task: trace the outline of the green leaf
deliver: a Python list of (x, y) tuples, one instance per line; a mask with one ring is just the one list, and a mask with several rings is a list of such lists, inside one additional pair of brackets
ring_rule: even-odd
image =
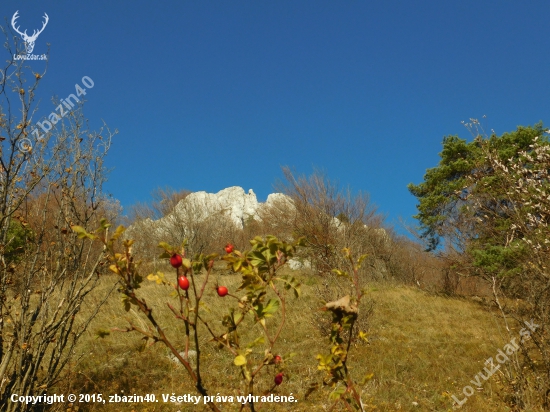
[(296, 298), (300, 297), (301, 293), (300, 287), (300, 283), (293, 277), (287, 276), (282, 276), (275, 279), (284, 282), (284, 288), (287, 290), (292, 289)]
[(242, 265), (242, 261), (239, 259), (234, 261), (232, 267), (234, 272), (238, 272), (241, 269)]
[(264, 336), (261, 336), (257, 338), (252, 342), (247, 345), (247, 348), (251, 348), (255, 346), (260, 344), (264, 344), (265, 343), (265, 339)]
[[(165, 242), (159, 242), (158, 247), (162, 248), (168, 253), (171, 253), (173, 250), (173, 249), (170, 245)], [(169, 256), (170, 258), (171, 254)]]
[(100, 329), (96, 331), (96, 337), (99, 338), (105, 338), (105, 337), (110, 335), (110, 331), (108, 330)]
[(270, 242), (272, 243), (269, 243), (269, 251), (272, 256), (276, 256), (276, 253), (278, 249), (278, 244), (274, 242)]
[(96, 238), (96, 236), (89, 233), (82, 227), (81, 226), (73, 225), (71, 227), (74, 232), (77, 233), (78, 238), (82, 239), (87, 238), (92, 239), (92, 240)]
[(234, 323), (236, 324), (242, 319), (243, 315), (241, 312), (238, 312), (234, 314)]
[(341, 276), (348, 277), (349, 279), (349, 274), (347, 272), (336, 269), (332, 269), (331, 271), (339, 276)]
[(71, 226), (71, 227), (73, 231), (80, 235), (82, 233), (86, 234), (87, 233), (85, 229), (80, 226), (76, 225)]
[(334, 390), (330, 393), (329, 398), (330, 401), (335, 401), (341, 398), (344, 393), (346, 392), (346, 388), (344, 385), (338, 384)]
[(258, 303), (257, 305), (253, 306), (254, 309), (256, 313), (256, 315), (259, 319), (259, 320), (263, 319), (264, 316), (263, 313), (264, 308), (262, 303)]
[(263, 310), (263, 317), (269, 317), (273, 315), (279, 309), (280, 303), (278, 299), (270, 299), (267, 304), (265, 308)]
[(266, 264), (267, 260), (265, 256), (260, 252), (256, 250), (255, 250), (251, 252), (250, 252), (248, 256), (252, 265), (256, 267), (258, 267)]
[(131, 306), (131, 301), (129, 297), (125, 295), (123, 295), (121, 299), (125, 310), (127, 312), (130, 310)]
[(207, 263), (212, 260), (214, 260), (220, 255), (217, 253), (213, 253), (204, 257), (203, 261), (205, 262), (205, 266), (207, 266)]
[(202, 262), (197, 261), (193, 261), (195, 262), (192, 262), (193, 272), (196, 274), (200, 274), (201, 271), (203, 266), (202, 267)]
[(100, 221), (100, 226), (103, 231), (110, 227), (112, 226), (110, 225), (112, 224), (108, 223), (107, 219), (103, 218), (101, 218)]
[(276, 260), (277, 262), (277, 258), (276, 254), (271, 253), (271, 251), (270, 249), (266, 249), (264, 253), (266, 254), (266, 261), (271, 265), (275, 264)]

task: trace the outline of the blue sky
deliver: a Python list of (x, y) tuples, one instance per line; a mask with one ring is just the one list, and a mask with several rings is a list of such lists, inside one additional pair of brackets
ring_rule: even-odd
[[(29, 32), (40, 27), (44, 11), (49, 15), (49, 24), (36, 40), (35, 55), (51, 47), (48, 71), (40, 90), (40, 113), (45, 116), (53, 111), (52, 96), (64, 97), (74, 92), (74, 85), (87, 75), (96, 83), (86, 94), (85, 115), (96, 128), (103, 120), (118, 131), (107, 161), (112, 170), (106, 189), (126, 207), (137, 201), (147, 201), (152, 190), (159, 186), (214, 192), (233, 185), (254, 190), (261, 201), (273, 192), (273, 184), (282, 177), (280, 166), (287, 165), (306, 175), (318, 167), (343, 185), (367, 192), (392, 224), (400, 217), (410, 221), (417, 203), (405, 185), (420, 182), (427, 168), (436, 166), (443, 136), (452, 134), (471, 139), (460, 121), (485, 116), (484, 127), (499, 134), (541, 121), (549, 125), (550, 4), (547, 0), (515, 1), (290, 1), (161, 1), (50, 1), (2, 1), (2, 18), (8, 21), (19, 10), (18, 24)], [(31, 62), (32, 68), (43, 69), (43, 62)]]

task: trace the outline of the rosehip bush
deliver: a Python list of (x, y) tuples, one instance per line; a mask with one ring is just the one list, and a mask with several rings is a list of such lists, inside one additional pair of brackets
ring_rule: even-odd
[[(220, 297), (229, 296), (227, 304), (234, 303), (222, 320), (223, 331), (216, 331), (203, 312), (205, 307), (201, 302), (208, 284), (211, 280), (211, 274), (217, 254), (197, 255), (191, 260), (185, 256), (185, 243), (178, 248), (162, 242), (158, 246), (165, 250), (160, 257), (167, 259), (176, 270), (176, 285), (171, 283), (163, 272), (148, 275), (147, 279), (176, 290), (177, 305), (166, 303), (173, 315), (185, 324), (184, 351), (180, 351), (175, 343), (168, 337), (153, 314), (151, 307), (136, 293), (144, 279), (139, 273), (139, 265), (132, 254), (132, 240), (122, 240), (122, 251), (118, 251), (119, 241), (125, 229), (120, 225), (112, 236), (108, 237), (109, 224), (102, 219), (100, 227), (92, 234), (79, 227), (73, 227), (80, 237), (100, 240), (110, 261), (110, 270), (119, 276), (119, 291), (123, 296), (124, 307), (128, 311), (134, 305), (146, 317), (152, 327), (147, 329), (132, 324), (122, 332), (138, 332), (153, 343), (160, 342), (167, 346), (178, 361), (185, 367), (197, 390), (203, 396), (208, 396), (208, 390), (204, 385), (201, 374), (201, 350), (199, 324), (203, 324), (214, 342), (232, 354), (234, 367), (240, 368), (241, 388), (248, 396), (248, 409), (255, 411), (254, 394), (260, 391), (264, 393), (275, 388), (256, 388), (256, 384), (267, 365), (278, 363), (275, 387), (284, 381), (280, 355), (272, 355), (286, 320), (287, 293), (291, 292), (297, 298), (300, 294), (300, 284), (294, 277), (280, 275), (280, 270), (294, 255), (297, 247), (303, 244), (302, 239), (292, 243), (283, 242), (272, 236), (257, 237), (250, 241), (252, 249), (242, 252), (231, 248), (231, 253), (222, 258), (233, 271), (241, 274), (241, 283), (236, 292), (229, 294), (226, 286), (217, 286), (217, 292)], [(247, 342), (239, 332), (254, 330), (253, 325), (259, 325), (259, 335)], [(196, 358), (192, 367), (188, 357), (191, 348), (196, 352)], [(210, 400), (207, 405), (214, 411), (219, 411), (218, 406)], [(196, 276), (205, 271), (205, 276), (200, 281)], [(266, 318), (274, 318), (268, 325)]]

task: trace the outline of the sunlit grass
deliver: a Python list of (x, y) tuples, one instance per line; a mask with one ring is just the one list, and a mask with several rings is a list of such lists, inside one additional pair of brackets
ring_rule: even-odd
[[(416, 289), (384, 284), (371, 284), (368, 299), (374, 302), (374, 311), (368, 322), (361, 323), (362, 327), (368, 326), (369, 344), (359, 343), (351, 349), (350, 362), (353, 375), (359, 382), (366, 373), (374, 373), (373, 377), (363, 388), (363, 399), (380, 411), (452, 411), (451, 394), (463, 399), (462, 389), (484, 367), (484, 361), (506, 342), (492, 313), (477, 303), (431, 295)], [(86, 355), (74, 368), (73, 389), (75, 393), (134, 394), (154, 393), (160, 401), (154, 404), (113, 404), (102, 406), (80, 405), (81, 410), (156, 411), (195, 411), (206, 410), (203, 405), (162, 403), (161, 394), (198, 395), (184, 368), (169, 358), (169, 351), (160, 343), (151, 346), (136, 332), (111, 331), (104, 339), (97, 337), (97, 331), (128, 327), (130, 322), (142, 328), (149, 327), (144, 317), (139, 315), (134, 307), (127, 313), (123, 308), (119, 293), (115, 291), (88, 331), (79, 348), (79, 353)], [(322, 388), (314, 392), (305, 401), (304, 394), (312, 383), (321, 382), (322, 375), (317, 370), (316, 354), (326, 352), (329, 348), (327, 337), (322, 335), (324, 313), (319, 311), (324, 283), (311, 275), (301, 274), (303, 296), (297, 300), (288, 296), (287, 324), (274, 350), (285, 358), (285, 381), (275, 391), (281, 395), (293, 394), (299, 401), (293, 404), (265, 404), (258, 410), (271, 411), (312, 411), (329, 409), (328, 388)], [(224, 349), (218, 349), (204, 328), (200, 329), (200, 341), (202, 345), (201, 368), (206, 387), (213, 395), (246, 395), (240, 383), (240, 369), (233, 365), (233, 356)], [(178, 303), (168, 287), (145, 280), (139, 292), (153, 308), (153, 313), (179, 350), (183, 350), (184, 327), (167, 308), (166, 302)], [(211, 327), (221, 334), (224, 330), (219, 320), (233, 303), (230, 297), (217, 297), (214, 287), (215, 280), (234, 291), (239, 283), (239, 275), (215, 272), (211, 288), (206, 291), (206, 317), (211, 320)], [(462, 411), (510, 411), (494, 393), (495, 383), (490, 379), (461, 407)], [(256, 386), (258, 394), (266, 393), (273, 385), (275, 366), (268, 366)], [(89, 305), (108, 291), (117, 278), (106, 276)], [(260, 331), (253, 327), (242, 335), (243, 341), (251, 341)], [(239, 410), (237, 403), (220, 405), (223, 410)], [(166, 267), (167, 276), (175, 276), (172, 268)]]

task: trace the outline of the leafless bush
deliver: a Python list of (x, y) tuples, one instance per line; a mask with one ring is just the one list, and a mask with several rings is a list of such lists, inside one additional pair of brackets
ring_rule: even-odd
[(168, 187), (163, 188), (159, 187), (152, 192), (150, 202), (139, 202), (131, 207), (127, 218), (125, 224), (129, 225), (146, 219), (157, 220), (172, 213), (179, 202), (187, 197), (191, 192), (187, 190), (183, 190), (177, 191)]
[(279, 185), (279, 190), (291, 198), (293, 206), (293, 213), (286, 217), (287, 227), (280, 229), (299, 237), (305, 237), (308, 246), (306, 258), (310, 260), (315, 271), (326, 275), (330, 273), (331, 269), (342, 265), (340, 249), (348, 247), (359, 254), (372, 252), (375, 242), (384, 242), (385, 231), (379, 231), (383, 218), (369, 202), (368, 196), (360, 193), (354, 196), (349, 189), (343, 190), (321, 173), (316, 171), (310, 178), (302, 176), (296, 178), (289, 168), (284, 167), (283, 171), (287, 183)]
[(46, 393), (63, 379), (64, 369), (74, 358), (76, 344), (99, 309), (99, 305), (77, 324), (74, 317), (86, 303), (86, 297), (97, 284), (102, 258), (102, 249), (77, 237), (71, 230), (71, 226), (96, 227), (101, 214), (116, 220), (119, 206), (105, 197), (101, 190), (105, 177), (103, 159), (109, 149), (112, 135), (108, 129), (95, 133), (88, 130), (79, 105), (55, 123), (55, 127), (40, 140), (30, 133), (35, 111), (35, 91), (44, 73), (33, 75), (29, 86), (25, 77), (28, 72), (23, 62), (15, 62), (13, 58), (3, 70), (0, 82), (0, 132), (2, 136), (0, 150), (0, 304), (0, 410), (9, 411), (38, 410), (41, 406), (10, 402), (10, 395), (37, 395)]

